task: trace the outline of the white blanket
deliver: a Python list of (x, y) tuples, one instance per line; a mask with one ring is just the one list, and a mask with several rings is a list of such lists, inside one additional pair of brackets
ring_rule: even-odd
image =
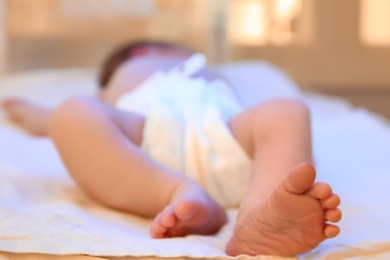
[[(150, 239), (148, 235), (148, 227), (151, 221), (108, 209), (85, 197), (68, 176), (49, 140), (29, 137), (8, 125), (3, 119), (0, 129), (0, 251), (20, 253), (38, 253), (60, 255), (83, 254), (101, 256), (143, 256), (204, 258), (227, 259), (224, 247), (232, 232), (236, 211), (229, 211), (229, 222), (216, 236), (189, 236), (185, 238), (178, 238), (158, 240)], [(387, 259), (390, 254), (390, 209), (387, 205), (390, 198), (390, 127), (386, 121), (362, 109), (353, 109), (344, 101), (326, 97), (306, 94), (305, 98), (313, 111), (314, 155), (318, 173), (318, 180), (330, 182), (342, 199), (343, 220), (339, 223), (342, 231), (337, 238), (326, 241), (316, 249), (299, 257), (311, 259), (337, 259), (350, 257), (354, 259)], [(76, 71), (34, 73), (29, 75), (19, 76), (0, 82), (0, 98), (11, 95), (24, 96), (51, 106), (68, 96), (77, 93), (93, 94), (94, 90), (93, 71)], [(279, 72), (265, 63), (233, 65), (222, 69), (230, 79), (235, 80), (248, 77), (242, 74), (245, 67), (261, 76), (253, 89), (262, 97), (285, 96), (298, 95), (299, 91)], [(238, 259), (250, 259), (243, 256)]]

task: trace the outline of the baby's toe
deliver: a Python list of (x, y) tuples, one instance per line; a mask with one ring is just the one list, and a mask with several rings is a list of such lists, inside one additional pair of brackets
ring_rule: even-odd
[(165, 208), (161, 216), (160, 221), (159, 223), (166, 228), (171, 228), (175, 226), (177, 222), (177, 217), (176, 217), (172, 206), (169, 206)]
[(333, 209), (330, 209), (325, 211), (325, 220), (328, 221), (335, 223), (336, 222), (340, 221), (342, 217), (342, 215), (341, 211), (337, 208)]
[(166, 236), (164, 236), (167, 230), (167, 228), (162, 225), (161, 222), (162, 215), (161, 213), (156, 216), (150, 229), (150, 234), (152, 238), (163, 238)]
[(323, 200), (321, 200), (321, 205), (323, 209), (332, 209), (337, 208), (340, 204), (340, 197), (336, 194), (331, 194), (329, 197)]
[(340, 228), (337, 226), (330, 224), (326, 224), (325, 226), (324, 233), (327, 238), (333, 238), (337, 236), (340, 232)]
[(305, 194), (315, 199), (323, 200), (328, 198), (328, 197), (332, 195), (332, 189), (330, 185), (326, 183), (322, 182), (316, 182), (318, 183), (314, 183), (313, 185)]

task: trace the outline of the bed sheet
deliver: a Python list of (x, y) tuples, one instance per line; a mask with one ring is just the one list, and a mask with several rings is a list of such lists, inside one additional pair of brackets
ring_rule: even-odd
[[(232, 231), (236, 210), (229, 211), (229, 222), (216, 236), (193, 236), (164, 240), (152, 240), (148, 238), (148, 227), (150, 220), (110, 210), (89, 199), (80, 192), (68, 176), (50, 140), (30, 137), (14, 128), (0, 115), (0, 259), (54, 259), (58, 258), (75, 259), (160, 259), (280, 259), (276, 257), (254, 257), (242, 256), (234, 258), (225, 256), (223, 249)], [(264, 63), (243, 63), (220, 67), (221, 71), (232, 81), (240, 82), (252, 75), (245, 75), (248, 71), (257, 77), (261, 71), (261, 80), (252, 84), (243, 84), (253, 93), (258, 93), (258, 101), (251, 94), (248, 105), (274, 97), (282, 96), (303, 98), (311, 109), (313, 117), (313, 136), (314, 156), (319, 180), (330, 182), (342, 199), (343, 220), (339, 223), (343, 232), (337, 238), (325, 241), (317, 249), (297, 257), (307, 259), (388, 259), (390, 255), (390, 210), (388, 206), (390, 178), (390, 127), (386, 120), (361, 108), (355, 108), (343, 100), (314, 94), (302, 93), (283, 73)], [(0, 100), (7, 96), (22, 96), (49, 106), (54, 106), (67, 97), (77, 94), (93, 95), (96, 89), (94, 70), (76, 70), (46, 71), (13, 76), (0, 82)]]

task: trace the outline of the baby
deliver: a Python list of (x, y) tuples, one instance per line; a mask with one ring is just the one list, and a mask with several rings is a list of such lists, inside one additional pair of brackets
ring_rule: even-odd
[[(182, 60), (190, 56), (193, 53), (181, 46), (164, 42), (152, 41), (138, 41), (133, 43), (127, 44), (115, 50), (103, 63), (98, 80), (100, 89), (98, 95), (101, 100), (113, 105), (120, 96), (134, 88), (156, 70), (160, 69), (167, 70), (171, 68)], [(7, 116), (11, 121), (26, 132), (34, 136), (39, 136), (44, 137), (48, 136), (48, 121), (51, 114), (52, 110), (19, 98), (10, 97), (2, 101), (1, 105)], [(126, 84), (108, 84), (114, 73), (120, 65), (129, 60), (135, 60), (136, 64), (126, 80)], [(203, 74), (211, 76), (214, 73), (209, 70), (203, 70)]]
[[(110, 207), (147, 217), (155, 218), (149, 232), (153, 238), (164, 238), (185, 236), (191, 234), (214, 234), (227, 222), (225, 207), (239, 207), (238, 215), (233, 234), (226, 247), (226, 254), (233, 256), (242, 254), (291, 256), (309, 251), (328, 238), (338, 236), (340, 229), (334, 224), (341, 219), (340, 200), (327, 183), (315, 182), (316, 173), (312, 163), (310, 116), (307, 107), (300, 101), (285, 99), (272, 100), (249, 108), (243, 108), (233, 90), (228, 94), (221, 90), (225, 86), (231, 89), (229, 83), (208, 69), (188, 73), (186, 66), (193, 57), (191, 52), (179, 46), (164, 43), (141, 42), (123, 47), (109, 58), (103, 67), (100, 79), (101, 90), (98, 99), (91, 97), (72, 97), (52, 111), (15, 99), (5, 100), (3, 107), (11, 119), (28, 132), (38, 135), (50, 135), (67, 169), (82, 190), (91, 197)], [(125, 104), (121, 110), (112, 105)]]

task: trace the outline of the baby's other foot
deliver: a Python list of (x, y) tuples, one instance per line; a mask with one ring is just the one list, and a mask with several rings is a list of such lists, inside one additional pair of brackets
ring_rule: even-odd
[(176, 193), (171, 203), (165, 207), (165, 209), (156, 216), (150, 229), (150, 233), (153, 238), (158, 238), (179, 237), (191, 234), (212, 234), (216, 232), (225, 224), (227, 220), (225, 211), (217, 204), (196, 184), (192, 183), (189, 186), (188, 183), (183, 183)]
[(327, 223), (330, 222), (338, 222), (341, 218), (341, 211), (337, 208), (341, 202), (337, 195), (332, 193), (331, 187), (325, 183), (314, 183), (316, 174), (314, 168), (308, 164), (301, 164), (296, 167), (285, 177), (277, 188), (271, 193), (269, 197), (257, 204), (240, 208), (239, 216), (234, 233), (227, 246), (226, 251), (229, 255), (234, 256), (241, 254), (256, 255), (270, 255), (291, 256), (309, 251), (316, 247), (327, 238), (332, 238), (338, 235), (340, 230), (337, 226)]
[(2, 101), (1, 106), (5, 112), (10, 121), (28, 133), (35, 136), (48, 136), (47, 125), (47, 121), (50, 114), (49, 110), (38, 106), (22, 99), (16, 98), (9, 98)]

